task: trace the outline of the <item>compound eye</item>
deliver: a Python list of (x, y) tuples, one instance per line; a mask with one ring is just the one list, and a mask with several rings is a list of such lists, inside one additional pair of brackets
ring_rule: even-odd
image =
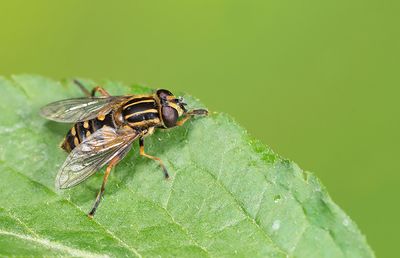
[(157, 90), (157, 96), (158, 94), (159, 98), (163, 99), (166, 99), (168, 95), (169, 96), (170, 96), (174, 95), (169, 91), (164, 89), (159, 89), (161, 90)]
[(178, 114), (177, 110), (171, 107), (167, 106), (163, 107), (162, 108), (162, 118), (165, 126), (169, 128), (175, 126), (178, 119)]

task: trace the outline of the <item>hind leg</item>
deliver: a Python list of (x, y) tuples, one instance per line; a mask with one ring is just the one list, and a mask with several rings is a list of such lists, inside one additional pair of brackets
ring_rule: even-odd
[(98, 92), (103, 96), (109, 97), (110, 95), (105, 89), (99, 86), (96, 86), (96, 87), (92, 89), (91, 96), (94, 97), (96, 93), (97, 92)]
[(75, 79), (73, 81), (79, 88), (84, 94), (85, 95), (88, 97), (91, 97), (91, 93), (87, 90), (81, 82)]
[(108, 165), (105, 172), (102, 185), (100, 190), (97, 195), (95, 202), (91, 210), (88, 214), (89, 219), (90, 218), (93, 218), (103, 195), (104, 193), (106, 184), (108, 180), (108, 177), (112, 169), (119, 161), (119, 157), (118, 156), (112, 160)]
[(105, 89), (99, 86), (97, 86), (94, 88), (93, 88), (91, 92), (88, 91), (81, 82), (75, 79), (73, 82), (77, 85), (84, 94), (88, 97), (94, 97), (97, 91), (98, 92), (103, 96), (107, 97), (111, 96), (110, 95)]

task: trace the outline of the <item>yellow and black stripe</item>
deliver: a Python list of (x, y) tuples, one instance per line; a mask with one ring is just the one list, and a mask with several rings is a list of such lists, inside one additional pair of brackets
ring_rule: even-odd
[[(72, 150), (94, 132), (105, 126), (109, 126), (113, 128), (116, 128), (122, 124), (128, 125), (133, 128), (139, 131), (144, 131), (152, 127), (159, 126), (162, 124), (159, 112), (158, 102), (155, 100), (153, 95), (138, 95), (133, 97), (115, 112), (111, 112), (106, 115), (100, 115), (96, 118), (91, 120), (77, 123), (69, 130), (61, 147), (68, 152)], [(122, 118), (122, 122), (119, 120), (117, 125), (114, 115), (119, 114)]]
[(126, 103), (122, 109), (122, 115), (124, 119), (131, 127), (141, 129), (145, 129), (152, 126), (160, 124), (159, 112), (157, 103), (153, 96), (149, 96), (145, 96), (137, 97), (133, 98)]
[(65, 151), (69, 152), (72, 150), (83, 141), (93, 133), (104, 126), (109, 126), (115, 128), (117, 127), (114, 121), (113, 115), (114, 114), (110, 113), (105, 116), (96, 118), (91, 120), (76, 123), (68, 132), (61, 146)]

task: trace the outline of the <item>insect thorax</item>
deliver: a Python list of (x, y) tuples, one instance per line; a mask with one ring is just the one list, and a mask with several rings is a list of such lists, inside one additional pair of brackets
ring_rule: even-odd
[(153, 96), (144, 96), (140, 97), (135, 97), (128, 101), (122, 108), (121, 112), (121, 116), (125, 123), (126, 123), (133, 128), (140, 128), (147, 129), (147, 128), (160, 125), (161, 122), (159, 114), (159, 110), (157, 102)]

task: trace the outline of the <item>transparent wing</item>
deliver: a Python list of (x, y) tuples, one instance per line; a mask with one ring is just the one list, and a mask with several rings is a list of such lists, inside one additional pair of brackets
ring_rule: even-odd
[(41, 108), (40, 114), (47, 119), (59, 122), (71, 123), (80, 122), (92, 119), (96, 117), (100, 114), (104, 114), (105, 115), (111, 111), (116, 105), (120, 105), (125, 100), (129, 98), (129, 96), (113, 96), (111, 97), (104, 97), (82, 98), (78, 98), (62, 100), (51, 103)]
[(72, 187), (82, 182), (105, 165), (115, 157), (118, 156), (122, 159), (130, 149), (132, 145), (132, 143), (139, 135), (136, 131), (123, 129), (117, 130), (110, 127), (106, 126), (101, 129), (93, 133), (80, 144), (73, 149), (60, 169), (57, 175), (55, 185), (59, 189), (63, 189)]

